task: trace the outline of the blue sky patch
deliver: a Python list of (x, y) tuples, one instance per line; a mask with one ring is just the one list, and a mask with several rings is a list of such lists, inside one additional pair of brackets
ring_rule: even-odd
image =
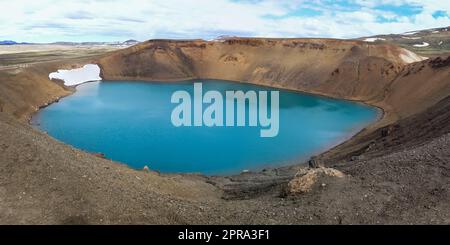
[(373, 9), (377, 10), (394, 13), (397, 15), (402, 16), (411, 16), (416, 15), (422, 12), (423, 10), (421, 6), (407, 5), (381, 5), (376, 7)]
[(432, 16), (435, 18), (444, 17), (449, 17), (449, 16), (446, 11), (438, 11), (434, 12)]

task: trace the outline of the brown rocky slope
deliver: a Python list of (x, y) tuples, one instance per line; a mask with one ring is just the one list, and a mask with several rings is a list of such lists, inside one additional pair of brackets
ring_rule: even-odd
[[(349, 40), (319, 39), (258, 39), (236, 38), (208, 42), (200, 40), (184, 41), (155, 40), (142, 43), (134, 47), (109, 54), (97, 61), (102, 66), (103, 77), (108, 80), (128, 79), (149, 80), (182, 80), (200, 78), (240, 81), (304, 91), (336, 97), (368, 102), (390, 111), (390, 117), (404, 117), (440, 101), (449, 91), (447, 80), (449, 72), (445, 69), (430, 69), (426, 62), (408, 66), (410, 61), (420, 61), (421, 57), (397, 46), (371, 44), (366, 42)], [(408, 102), (403, 100), (405, 92), (413, 101)], [(419, 100), (424, 99), (428, 103), (419, 105)], [(437, 90), (443, 93), (438, 96), (434, 95)], [(432, 77), (428, 83), (422, 82)], [(414, 75), (407, 78), (401, 76)], [(405, 107), (418, 108), (412, 110)], [(408, 82), (416, 81), (415, 85)], [(419, 90), (416, 86), (422, 86)]]
[[(88, 60), (66, 60), (56, 63), (37, 65), (18, 72), (0, 71), (0, 128), (2, 136), (0, 140), (0, 198), (0, 223), (261, 223), (450, 223), (449, 166), (449, 131), (450, 58), (444, 57), (408, 64), (412, 59), (421, 60), (407, 51), (394, 46), (370, 44), (364, 42), (323, 39), (252, 39), (236, 38), (208, 42), (200, 40), (190, 41), (155, 40)], [(343, 144), (319, 156), (317, 161), (341, 171), (346, 177), (336, 178), (321, 176), (306, 194), (286, 194), (287, 183), (292, 179), (300, 166), (294, 166), (229, 177), (209, 177), (182, 175), (163, 175), (132, 170), (122, 165), (93, 156), (56, 141), (20, 122), (15, 118), (27, 118), (36, 108), (62, 96), (70, 94), (71, 90), (48, 80), (48, 73), (59, 68), (96, 61), (102, 68), (102, 75), (105, 79), (160, 80), (177, 80), (203, 78), (234, 80), (304, 91), (341, 98), (357, 100), (383, 108), (385, 112), (383, 119)]]

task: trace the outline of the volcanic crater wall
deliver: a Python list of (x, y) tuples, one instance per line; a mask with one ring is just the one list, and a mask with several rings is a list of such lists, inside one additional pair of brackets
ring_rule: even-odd
[(213, 41), (193, 40), (189, 41), (155, 40), (148, 41), (127, 49), (117, 51), (100, 58), (97, 62), (102, 68), (102, 77), (107, 80), (151, 80), (162, 81), (183, 80), (201, 78), (251, 82), (257, 84), (297, 90), (335, 97), (362, 101), (383, 108), (386, 113), (383, 124), (411, 115), (436, 103), (449, 94), (450, 67), (445, 61), (426, 60), (398, 46), (374, 44), (353, 40), (317, 39), (272, 39), (234, 38)]

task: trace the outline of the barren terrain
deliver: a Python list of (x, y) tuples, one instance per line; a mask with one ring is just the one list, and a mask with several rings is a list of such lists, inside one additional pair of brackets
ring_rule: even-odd
[[(448, 224), (450, 220), (450, 154), (449, 150), (450, 138), (450, 56), (438, 56), (422, 61), (408, 51), (392, 44), (373, 44), (362, 41), (325, 39), (256, 39), (232, 38), (208, 42), (200, 40), (186, 41), (153, 40), (126, 49), (94, 55), (79, 53), (77, 57), (63, 57), (43, 63), (27, 62), (27, 67), (9, 67), (0, 71), (0, 219), (2, 224), (258, 224), (414, 224), (425, 223)], [(355, 100), (383, 108), (384, 118), (348, 141), (315, 158), (309, 163), (313, 167), (329, 167), (341, 172), (344, 177), (328, 176), (325, 171), (309, 170), (302, 163), (289, 167), (225, 177), (209, 177), (193, 175), (175, 175), (133, 170), (121, 164), (94, 156), (57, 141), (28, 125), (27, 120), (38, 108), (72, 93), (73, 89), (48, 79), (49, 73), (62, 68), (78, 67), (87, 63), (98, 63), (102, 68), (102, 75), (104, 79), (165, 80), (181, 80), (195, 78), (212, 78), (247, 82), (308, 92), (339, 98)]]

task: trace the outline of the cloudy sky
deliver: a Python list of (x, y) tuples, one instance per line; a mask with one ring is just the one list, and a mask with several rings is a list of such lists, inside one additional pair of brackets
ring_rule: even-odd
[(349, 38), (367, 36), (376, 34), (397, 33), (421, 29), (450, 26), (450, 0), (290, 0), (125, 0), (33, 0), (0, 0), (0, 40), (12, 40), (26, 42), (85, 41), (121, 41), (129, 39), (143, 40), (157, 38), (198, 38), (209, 39), (222, 35), (273, 37), (322, 37)]

